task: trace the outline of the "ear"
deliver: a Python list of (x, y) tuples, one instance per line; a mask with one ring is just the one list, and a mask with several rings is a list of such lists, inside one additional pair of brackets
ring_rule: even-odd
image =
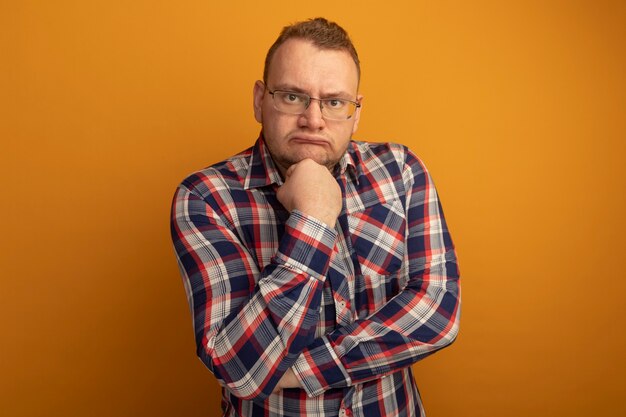
[(257, 122), (262, 123), (262, 106), (263, 100), (265, 93), (265, 85), (262, 81), (258, 80), (254, 83), (253, 92), (253, 103), (254, 115)]
[(357, 95), (357, 100), (356, 100), (361, 106), (358, 107), (355, 112), (354, 116), (354, 120), (352, 130), (352, 134), (354, 134), (357, 130), (360, 119), (361, 110), (362, 110), (363, 101), (364, 97), (361, 95)]

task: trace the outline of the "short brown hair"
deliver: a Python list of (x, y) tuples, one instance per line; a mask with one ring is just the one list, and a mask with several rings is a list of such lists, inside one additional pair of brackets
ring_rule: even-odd
[(360, 79), (360, 62), (355, 48), (347, 33), (341, 26), (322, 17), (319, 17), (292, 24), (283, 28), (279, 36), (269, 50), (266, 56), (263, 77), (263, 81), (267, 83), (268, 74), (270, 62), (278, 48), (287, 40), (294, 38), (306, 40), (311, 42), (320, 49), (324, 49), (343, 50), (349, 53), (356, 64), (358, 79)]

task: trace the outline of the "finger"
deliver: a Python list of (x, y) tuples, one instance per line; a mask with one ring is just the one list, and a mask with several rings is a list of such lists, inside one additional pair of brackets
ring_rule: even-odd
[(288, 178), (292, 175), (294, 170), (295, 170), (296, 166), (296, 164), (291, 164), (285, 173), (285, 177)]

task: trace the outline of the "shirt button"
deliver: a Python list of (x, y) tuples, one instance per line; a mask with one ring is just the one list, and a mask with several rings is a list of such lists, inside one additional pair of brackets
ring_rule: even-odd
[(343, 408), (342, 407), (339, 411), (339, 417), (346, 417), (346, 410)]

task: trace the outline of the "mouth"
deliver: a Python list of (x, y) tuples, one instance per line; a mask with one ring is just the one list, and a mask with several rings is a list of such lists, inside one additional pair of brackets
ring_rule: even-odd
[(289, 138), (290, 141), (303, 144), (310, 144), (322, 146), (329, 146), (330, 142), (326, 139), (314, 136), (304, 135), (294, 135)]

